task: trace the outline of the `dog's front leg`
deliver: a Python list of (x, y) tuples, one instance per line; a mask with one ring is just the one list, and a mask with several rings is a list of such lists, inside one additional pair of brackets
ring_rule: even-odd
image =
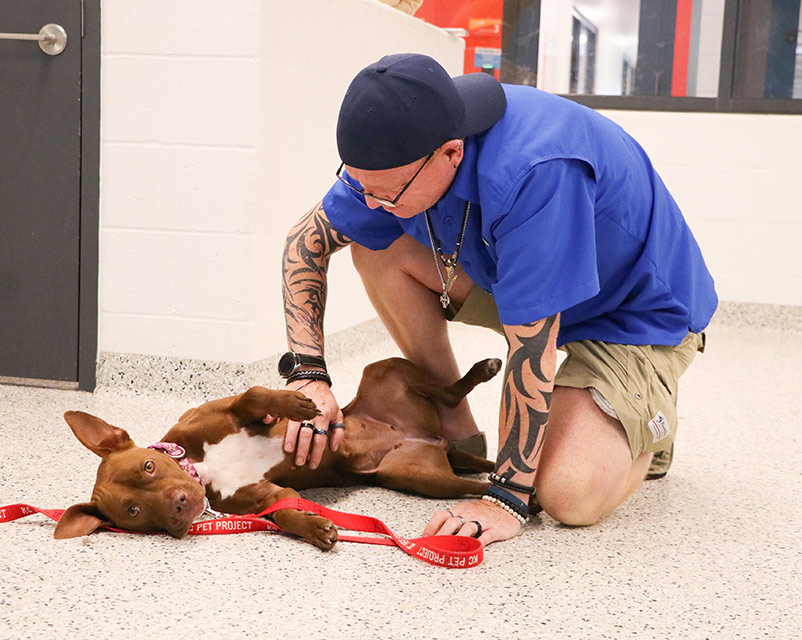
[[(223, 499), (216, 490), (206, 491), (212, 508), (225, 513), (239, 514), (260, 513), (283, 498), (297, 498), (301, 497), (294, 489), (281, 487), (267, 480), (263, 480), (240, 488), (232, 495)], [(271, 514), (273, 521), (288, 533), (298, 536), (324, 550), (330, 550), (338, 538), (337, 529), (330, 520), (313, 513), (290, 508), (277, 510)]]
[(314, 419), (320, 413), (316, 407), (314, 402), (299, 391), (283, 390), (274, 390), (261, 387), (253, 387), (247, 391), (231, 399), (230, 409), (240, 420), (244, 424), (262, 420), (268, 413), (275, 418), (286, 418), (297, 421)]

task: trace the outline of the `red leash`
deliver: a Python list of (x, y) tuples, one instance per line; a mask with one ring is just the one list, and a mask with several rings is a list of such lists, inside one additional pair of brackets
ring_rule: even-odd
[[(450, 568), (466, 568), (476, 566), (483, 561), (483, 545), (476, 539), (463, 536), (430, 536), (411, 539), (399, 538), (381, 521), (372, 517), (336, 511), (307, 500), (296, 498), (284, 498), (259, 514), (231, 515), (217, 519), (195, 522), (189, 530), (188, 535), (219, 535), (261, 531), (282, 531), (279, 526), (263, 517), (281, 509), (290, 508), (313, 512), (329, 519), (337, 526), (354, 531), (380, 534), (387, 537), (339, 536), (340, 541), (355, 542), (398, 547), (410, 555), (434, 565)], [(41, 509), (23, 504), (0, 507), (0, 523), (13, 521), (36, 513), (40, 513), (56, 521), (62, 516), (64, 509)], [(129, 531), (106, 526), (109, 531), (129, 533), (147, 533), (151, 532)]]

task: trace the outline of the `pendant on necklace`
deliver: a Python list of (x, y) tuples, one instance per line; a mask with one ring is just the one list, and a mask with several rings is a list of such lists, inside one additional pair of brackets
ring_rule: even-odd
[[(450, 304), (449, 290), (456, 279), (456, 268), (458, 263), (458, 259), (464, 236), (471, 207), (471, 203), (467, 201), (464, 211), (461, 230), (456, 242), (454, 254), (451, 256), (444, 256), (440, 248), (440, 244), (435, 237), (428, 210), (425, 213), (425, 220), (435, 262), (435, 265), (443, 287), (443, 292), (440, 297), (440, 301), (443, 309), (447, 309)], [(446, 268), (446, 277), (444, 278), (440, 267), (441, 261)]]
[(447, 260), (444, 260), (448, 266), (446, 268), (447, 277), (443, 283), (443, 293), (440, 298), (441, 304), (444, 309), (447, 309), (450, 303), (449, 291), (453, 283), (457, 278), (456, 269), (456, 263), (453, 263)]

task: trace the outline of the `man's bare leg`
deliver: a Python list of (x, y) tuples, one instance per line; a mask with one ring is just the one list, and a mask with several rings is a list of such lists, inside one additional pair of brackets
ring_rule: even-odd
[(554, 390), (551, 409), (536, 479), (537, 497), (544, 510), (552, 517), (565, 524), (578, 525), (593, 524), (620, 505), (643, 481), (652, 457), (652, 453), (643, 453), (633, 462), (627, 437), (622, 424), (599, 409), (588, 390), (557, 386)]
[[(449, 385), (461, 377), (448, 336), (447, 324), (440, 301), (442, 285), (437, 272), (432, 251), (405, 234), (384, 251), (372, 251), (355, 243), (351, 245), (352, 257), (370, 299), (380, 318), (405, 357), (419, 366), (440, 382)], [(451, 441), (460, 440), (477, 434), (479, 430), (471, 413), (467, 400), (463, 400), (455, 409), (440, 407), (439, 412), (443, 422), (444, 436)], [(463, 304), (474, 284), (462, 269), (458, 267), (458, 276), (448, 293), (456, 304)]]

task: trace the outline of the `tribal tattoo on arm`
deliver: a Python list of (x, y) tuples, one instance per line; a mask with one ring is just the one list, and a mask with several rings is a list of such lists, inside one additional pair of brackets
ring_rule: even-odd
[(496, 465), (496, 473), (508, 480), (533, 487), (539, 456), (545, 435), (546, 424), (548, 420), (556, 366), (556, 339), (559, 328), (559, 314), (531, 324), (504, 327), (509, 349), (500, 412), (499, 452)]
[(327, 271), (330, 258), (333, 253), (352, 242), (333, 228), (326, 216), (321, 202), (316, 205), (295, 224), (288, 234), (285, 244), (282, 267), (282, 289), (288, 345), (291, 350), (317, 355), (323, 355), (324, 342), (323, 323), (327, 291)]

